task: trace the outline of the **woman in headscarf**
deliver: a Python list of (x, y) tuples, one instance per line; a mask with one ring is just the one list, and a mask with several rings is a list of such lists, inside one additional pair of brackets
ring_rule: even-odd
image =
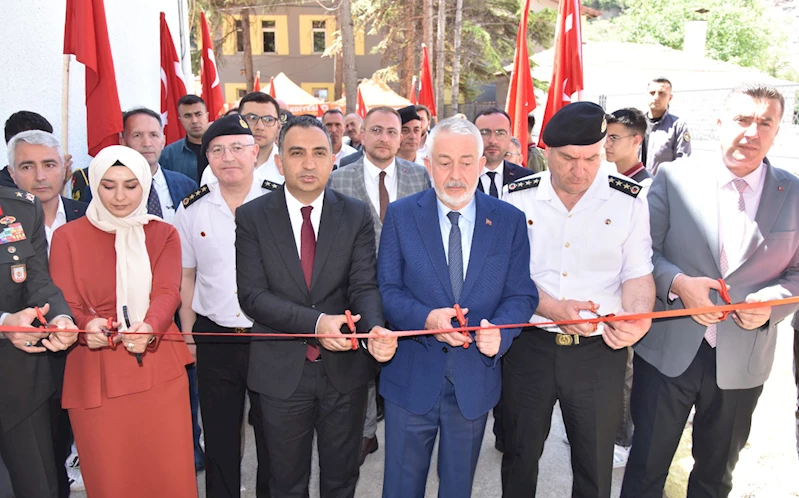
[[(103, 498), (152, 497), (197, 498), (194, 467), (191, 418), (185, 365), (193, 361), (186, 344), (180, 335), (159, 335), (154, 332), (178, 332), (173, 319), (180, 302), (181, 260), (179, 235), (172, 226), (147, 213), (146, 207), (152, 181), (148, 161), (132, 148), (113, 146), (103, 149), (89, 165), (89, 182), (93, 197), (85, 217), (59, 228), (52, 240), (50, 264), (53, 281), (62, 289), (79, 329), (84, 330), (67, 359), (62, 398), (63, 407), (68, 410), (80, 457), (81, 468), (88, 496)], [(112, 334), (106, 334), (110, 317)]]

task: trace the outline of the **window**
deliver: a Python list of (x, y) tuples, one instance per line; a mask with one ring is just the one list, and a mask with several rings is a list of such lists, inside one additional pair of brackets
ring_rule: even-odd
[(244, 40), (243, 35), (242, 20), (235, 20), (236, 34), (236, 52), (244, 52)]
[(329, 90), (326, 88), (313, 88), (312, 91), (313, 96), (322, 100), (326, 101), (328, 100)]
[(273, 20), (268, 20), (266, 21), (262, 21), (263, 43), (263, 53), (276, 53), (276, 22)]
[(244, 97), (247, 93), (246, 88), (243, 89), (239, 88), (241, 89), (237, 89), (237, 93), (238, 97), (236, 98), (240, 99)]
[(313, 53), (323, 53), (326, 48), (326, 21), (322, 20), (312, 21), (312, 31)]

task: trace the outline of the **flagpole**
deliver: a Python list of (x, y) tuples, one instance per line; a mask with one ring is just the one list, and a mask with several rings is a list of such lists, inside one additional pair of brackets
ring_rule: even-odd
[[(61, 138), (61, 145), (63, 153), (65, 157), (61, 159), (64, 160), (68, 153), (68, 117), (69, 113), (68, 109), (69, 105), (69, 78), (70, 58), (70, 54), (63, 54), (62, 89), (62, 115)], [(65, 196), (71, 197), (71, 182), (66, 182), (62, 190)]]

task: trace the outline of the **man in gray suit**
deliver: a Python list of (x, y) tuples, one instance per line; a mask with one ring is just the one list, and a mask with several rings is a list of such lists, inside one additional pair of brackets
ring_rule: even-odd
[[(397, 111), (389, 107), (375, 107), (366, 114), (361, 131), (361, 142), (364, 154), (352, 163), (333, 172), (330, 177), (329, 186), (342, 194), (362, 200), (369, 205), (374, 223), (376, 246), (378, 248), (386, 210), (389, 203), (431, 187), (426, 168), (395, 156), (400, 146), (401, 118)], [(366, 415), (360, 457), (361, 466), (367, 455), (379, 449), (376, 435), (377, 421), (376, 386), (373, 380), (369, 385)]]
[[(722, 304), (720, 277), (726, 282), (732, 302), (760, 302), (799, 294), (799, 178), (763, 161), (775, 138), (784, 110), (784, 97), (773, 87), (754, 83), (731, 91), (718, 122), (722, 156), (704, 165), (689, 157), (662, 166), (648, 193), (657, 297), (656, 310), (691, 308)], [(752, 414), (773, 363), (777, 324), (795, 310), (796, 306), (764, 307), (734, 312), (725, 322), (721, 313), (700, 314), (682, 318), (654, 321), (650, 332), (635, 346), (634, 377), (631, 405), (635, 431), (621, 496), (631, 498), (661, 497), (671, 462), (692, 406), (697, 410), (693, 422), (693, 453), (695, 464), (688, 482), (688, 497), (726, 497), (732, 488), (732, 472), (750, 432)]]

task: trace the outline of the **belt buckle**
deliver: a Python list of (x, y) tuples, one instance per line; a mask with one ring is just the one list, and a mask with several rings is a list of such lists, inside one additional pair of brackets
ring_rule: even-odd
[(568, 334), (564, 334), (556, 333), (555, 341), (558, 346), (570, 346), (574, 344), (578, 344), (579, 342), (573, 340), (573, 336)]
[(233, 329), (236, 334), (243, 334), (246, 332), (246, 328), (242, 327), (237, 327)]

